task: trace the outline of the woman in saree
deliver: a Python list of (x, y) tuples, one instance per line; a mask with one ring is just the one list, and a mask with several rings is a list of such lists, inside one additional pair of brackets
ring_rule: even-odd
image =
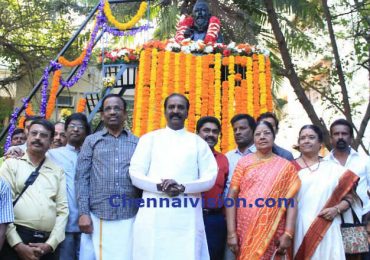
[(302, 259), (318, 259), (322, 260), (329, 259), (345, 259), (345, 255), (340, 227), (341, 222), (340, 218), (340, 214), (349, 208), (350, 203), (353, 203), (355, 196), (353, 196), (351, 191), (358, 179), (356, 175), (341, 166), (330, 161), (323, 160), (319, 155), (323, 139), (323, 135), (319, 127), (312, 125), (306, 125), (301, 128), (299, 134), (298, 143), (301, 156), (294, 162), (299, 170), (298, 174), (302, 184), (296, 198), (298, 203), (298, 208), (294, 240), (294, 258), (299, 260)]
[[(293, 237), (295, 224), (296, 210), (293, 199), (300, 186), (300, 182), (295, 167), (287, 160), (272, 153), (272, 149), (275, 136), (272, 125), (268, 122), (262, 121), (258, 123), (254, 132), (254, 143), (257, 149), (256, 153), (248, 154), (240, 159), (233, 174), (228, 197), (237, 201), (237, 199), (246, 199), (247, 203), (247, 207), (227, 207), (226, 212), (228, 235), (228, 245), (235, 254), (239, 260), (264, 259), (270, 260), (272, 256), (276, 253), (283, 255), (287, 253), (287, 249), (291, 246)], [(257, 207), (257, 201), (272, 199), (277, 202), (279, 198), (283, 198), (288, 199), (291, 203), (280, 208), (277, 203), (272, 207), (265, 206), (261, 207)]]

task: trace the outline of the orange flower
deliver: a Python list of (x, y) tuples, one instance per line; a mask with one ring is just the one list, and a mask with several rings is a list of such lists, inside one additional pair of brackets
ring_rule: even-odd
[(240, 82), (242, 79), (242, 75), (240, 73), (236, 73), (238, 74), (235, 74), (235, 81)]
[(35, 115), (35, 114), (33, 110), (32, 103), (30, 102), (28, 102), (27, 107), (25, 111), (25, 112), (27, 116), (31, 116)]
[(59, 87), (59, 83), (61, 76), (61, 70), (58, 70), (54, 72), (54, 74), (51, 87), (49, 99), (47, 105), (45, 117), (46, 119), (50, 119), (51, 116), (55, 108), (56, 101), (56, 97)]
[(68, 67), (72, 67), (77, 66), (82, 64), (84, 58), (85, 58), (87, 50), (85, 48), (80, 55), (79, 57), (72, 61), (67, 60), (67, 59), (62, 56), (61, 55), (58, 59), (58, 62), (62, 65)]
[(19, 119), (18, 124), (18, 128), (24, 129), (24, 123), (26, 118), (24, 117), (26, 116), (21, 116)]
[(85, 110), (87, 102), (86, 98), (80, 98), (78, 102), (77, 108), (76, 111), (78, 113), (83, 113)]

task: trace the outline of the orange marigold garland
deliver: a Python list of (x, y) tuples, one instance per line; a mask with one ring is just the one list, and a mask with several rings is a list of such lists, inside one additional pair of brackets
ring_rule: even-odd
[(84, 58), (85, 58), (87, 50), (85, 48), (80, 55), (79, 57), (72, 61), (67, 60), (65, 57), (61, 56), (58, 58), (58, 62), (62, 65), (68, 67), (72, 67), (77, 66), (82, 64)]
[(86, 98), (80, 98), (78, 102), (77, 108), (76, 111), (78, 113), (83, 113), (85, 110), (87, 102)]
[(208, 55), (202, 57), (202, 71), (201, 98), (201, 111), (200, 116), (202, 117), (207, 115), (208, 113), (209, 95), (208, 91), (209, 79), (209, 72), (210, 56)]
[(24, 129), (24, 125), (26, 117), (25, 116), (21, 116), (19, 119), (18, 124), (18, 128), (23, 129)]
[(221, 151), (227, 151), (229, 146), (228, 142), (229, 138), (229, 118), (228, 113), (229, 115), (228, 98), (229, 94), (228, 93), (228, 81), (223, 81), (222, 84), (222, 93), (221, 100), (222, 98), (221, 117), (222, 138), (221, 141)]
[(33, 110), (32, 103), (30, 102), (28, 102), (26, 108), (25, 113), (27, 116), (31, 116), (35, 115), (34, 111)]
[(47, 105), (45, 116), (46, 119), (50, 119), (51, 116), (55, 108), (56, 100), (56, 96), (58, 91), (60, 78), (61, 78), (61, 70), (58, 70), (54, 72), (54, 74), (51, 87), (49, 99)]
[[(229, 66), (228, 87), (228, 119), (232, 118), (235, 112), (234, 108), (235, 98), (235, 57), (233, 56), (229, 56)], [(233, 131), (231, 124), (228, 124), (228, 142), (227, 140), (228, 145), (227, 150), (231, 150), (234, 142), (233, 135), (231, 134)]]

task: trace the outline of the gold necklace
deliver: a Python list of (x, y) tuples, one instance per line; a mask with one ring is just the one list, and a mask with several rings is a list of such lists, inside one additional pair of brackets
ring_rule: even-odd
[(305, 166), (308, 168), (311, 173), (317, 171), (319, 169), (321, 160), (320, 161), (320, 157), (318, 157), (318, 164), (316, 168), (317, 169), (311, 169), (309, 165), (308, 167), (308, 165), (304, 158), (302, 157), (301, 156), (303, 163), (304, 161)]

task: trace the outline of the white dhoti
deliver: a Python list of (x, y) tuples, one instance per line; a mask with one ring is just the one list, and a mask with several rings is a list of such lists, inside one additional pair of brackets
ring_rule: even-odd
[(93, 235), (89, 234), (82, 233), (81, 236), (80, 247), (79, 256), (79, 260), (93, 260), (97, 259), (95, 257), (94, 248), (92, 240), (92, 236)]
[(100, 219), (95, 216), (91, 213), (91, 217), (93, 224), (94, 230), (92, 236), (94, 250), (96, 259), (101, 260), (132, 260), (132, 245), (133, 225), (135, 218), (132, 218), (124, 220), (106, 220)]

